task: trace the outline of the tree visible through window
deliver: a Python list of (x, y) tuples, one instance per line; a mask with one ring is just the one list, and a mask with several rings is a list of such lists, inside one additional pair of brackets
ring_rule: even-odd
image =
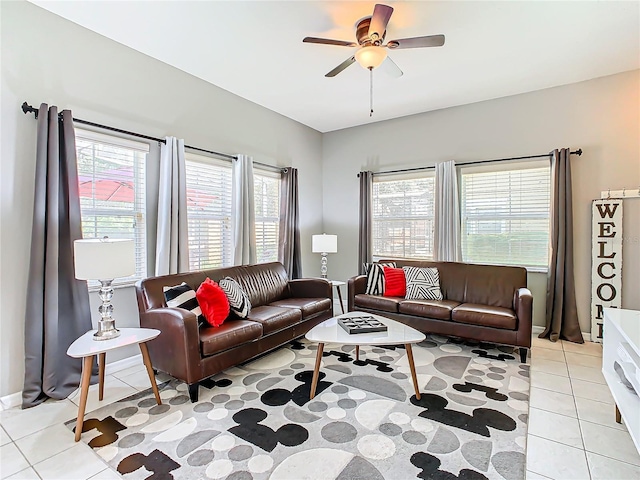
[(434, 176), (429, 177), (387, 180), (374, 179), (372, 199), (372, 238), (373, 256), (389, 258), (408, 258), (429, 259), (433, 258), (434, 218)]
[[(146, 276), (146, 245), (144, 176), (146, 156), (149, 150), (149, 144), (83, 130), (76, 128), (76, 144), (80, 201), (83, 238), (119, 238), (134, 239), (135, 243), (136, 264), (135, 275), (125, 279), (116, 279), (115, 284), (129, 283)], [(98, 286), (97, 281), (91, 281), (90, 286)]]
[(547, 161), (524, 168), (500, 171), (462, 170), (461, 187), (462, 256), (465, 262), (523, 266), (537, 268), (547, 268), (549, 240), (550, 194), (550, 169)]

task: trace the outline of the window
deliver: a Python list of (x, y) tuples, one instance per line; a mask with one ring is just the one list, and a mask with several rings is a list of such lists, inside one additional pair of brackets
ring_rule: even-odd
[(263, 263), (277, 261), (278, 257), (279, 220), (280, 204), (280, 173), (254, 169), (255, 224), (257, 253), (257, 263)]
[[(133, 238), (135, 242), (136, 266), (135, 275), (124, 279), (117, 279), (113, 284), (129, 284), (136, 280), (146, 277), (145, 187), (145, 160), (150, 148), (148, 144), (84, 130), (76, 129), (76, 143), (82, 230), (83, 238)], [(96, 287), (100, 284), (96, 281), (89, 281), (89, 287)]]
[(185, 158), (186, 162), (187, 208), (189, 247), (189, 266), (192, 271), (233, 265), (232, 227), (231, 222), (231, 200), (232, 172), (230, 163), (201, 155), (186, 153)]
[(528, 162), (515, 169), (499, 171), (489, 171), (485, 168), (463, 169), (461, 173), (461, 211), (462, 233), (462, 255), (465, 262), (523, 266), (533, 269), (546, 269), (548, 260), (550, 208), (550, 168), (547, 161), (540, 162)]
[(383, 180), (374, 178), (372, 200), (372, 223), (373, 256), (380, 258), (408, 258), (429, 259), (433, 258), (434, 218), (434, 176), (423, 177), (419, 178), (411, 178), (388, 180)]

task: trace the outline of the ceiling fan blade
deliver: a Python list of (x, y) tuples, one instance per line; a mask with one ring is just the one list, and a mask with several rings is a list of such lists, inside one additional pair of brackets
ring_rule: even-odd
[(368, 35), (373, 43), (379, 45), (383, 37), (390, 18), (393, 12), (393, 8), (389, 6), (376, 3), (369, 27)]
[(392, 40), (388, 41), (386, 46), (391, 49), (404, 49), (411, 48), (434, 47), (438, 47), (444, 45), (445, 41), (445, 35), (433, 35), (431, 36), (426, 36)]
[(385, 60), (380, 67), (380, 69), (390, 76), (398, 78), (402, 76), (403, 72), (391, 58), (388, 55)]
[(314, 37), (305, 37), (302, 41), (306, 43), (310, 43), (339, 46), (352, 47), (358, 46), (353, 42), (344, 41), (340, 40), (327, 39)]
[(340, 73), (352, 64), (355, 63), (355, 56), (352, 56), (346, 60), (342, 63), (326, 74), (325, 77), (334, 77), (338, 74)]

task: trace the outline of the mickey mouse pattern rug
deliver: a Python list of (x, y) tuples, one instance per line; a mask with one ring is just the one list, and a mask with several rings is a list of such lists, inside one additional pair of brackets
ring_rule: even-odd
[[(87, 414), (81, 438), (126, 479), (225, 479), (234, 480), (275, 479), (361, 480), (404, 479), (476, 480), (491, 479), (522, 480), (525, 475), (525, 448), (529, 394), (529, 366), (519, 363), (513, 348), (468, 342), (432, 335), (413, 348), (421, 399), (414, 395), (406, 353), (402, 346), (360, 348), (360, 360), (356, 361), (354, 347), (326, 344), (315, 399), (308, 400), (317, 345), (305, 341), (295, 342), (247, 364), (227, 370), (201, 385), (198, 404), (190, 403), (186, 384), (173, 379), (159, 385), (163, 405), (157, 405), (150, 389)], [(74, 418), (66, 424), (72, 430), (75, 426)]]

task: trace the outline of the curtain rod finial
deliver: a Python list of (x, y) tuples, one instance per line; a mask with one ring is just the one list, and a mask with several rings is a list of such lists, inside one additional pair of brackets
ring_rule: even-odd
[(25, 101), (21, 106), (21, 108), (24, 114), (33, 113), (34, 113), (36, 120), (38, 117), (38, 109), (35, 108), (30, 105)]

